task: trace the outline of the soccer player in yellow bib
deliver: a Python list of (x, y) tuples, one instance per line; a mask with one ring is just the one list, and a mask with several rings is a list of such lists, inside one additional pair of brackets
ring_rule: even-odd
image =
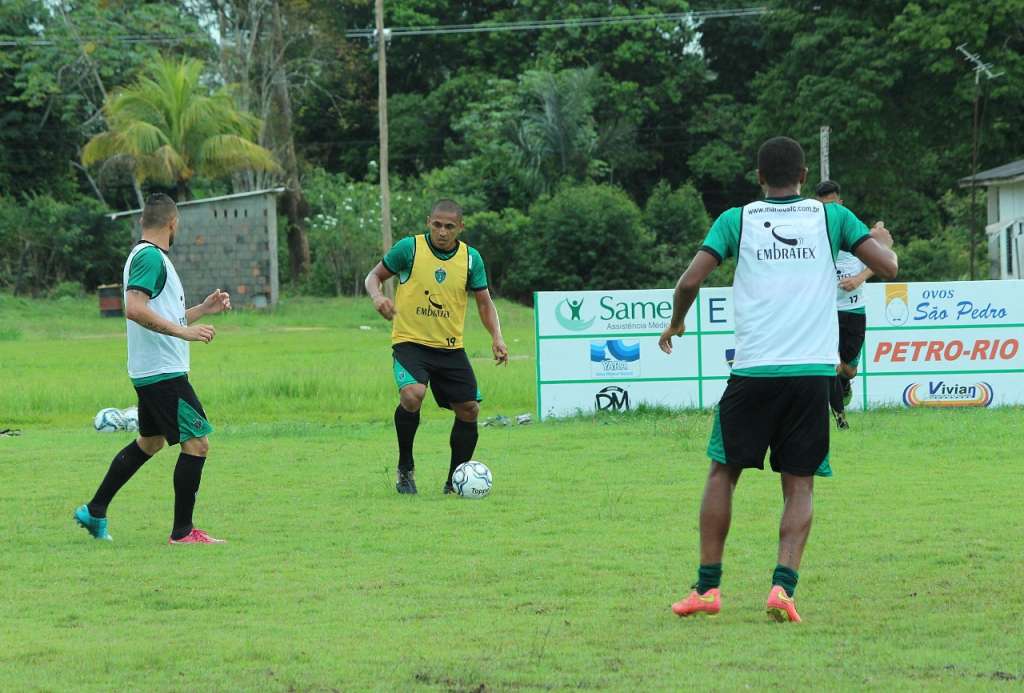
[[(457, 466), (471, 459), (478, 439), (477, 422), (481, 397), (472, 367), (463, 347), (463, 332), (469, 294), (473, 293), (481, 321), (492, 337), (492, 351), (497, 365), (507, 364), (509, 356), (501, 331), (498, 315), (489, 292), (483, 260), (477, 251), (458, 239), (464, 229), (462, 208), (453, 201), (444, 199), (436, 202), (427, 221), (428, 233), (403, 238), (396, 243), (366, 277), (365, 287), (378, 313), (392, 322), (393, 369), (400, 400), (394, 415), (399, 451), (396, 490), (404, 494), (415, 494), (413, 443), (420, 419), (420, 409), (429, 383), (438, 406), (454, 410), (455, 418), (450, 439), (451, 450), (450, 467), (443, 492), (453, 493), (452, 474)], [(399, 283), (394, 302), (381, 293), (382, 282), (397, 275)]]

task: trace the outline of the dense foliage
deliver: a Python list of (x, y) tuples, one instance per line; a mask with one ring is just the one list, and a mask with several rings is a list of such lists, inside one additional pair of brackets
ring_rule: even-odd
[[(971, 173), (973, 104), (977, 96), (980, 107), (979, 168), (997, 166), (1024, 156), (1024, 51), (1020, 0), (821, 3), (816, 0), (769, 0), (767, 14), (696, 21), (664, 19), (589, 27), (394, 37), (388, 46), (390, 130), (395, 237), (420, 231), (432, 198), (453, 197), (466, 206), (467, 237), (485, 255), (494, 292), (524, 300), (536, 289), (669, 285), (688, 262), (715, 214), (759, 195), (753, 175), (756, 146), (771, 135), (788, 134), (805, 144), (812, 182), (818, 180), (818, 130), (831, 126), (831, 173), (843, 185), (845, 202), (867, 222), (884, 219), (903, 250), (904, 279), (966, 279), (969, 270), (968, 229), (984, 217), (984, 194), (972, 208), (957, 181)], [(327, 294), (359, 292), (361, 276), (380, 255), (375, 44), (345, 32), (372, 26), (373, 3), (365, 0), (190, 0), (184, 3), (138, 0), (7, 0), (0, 10), (0, 156), (0, 288), (40, 293), (65, 280), (89, 287), (115, 278), (118, 263), (99, 259), (123, 247), (126, 228), (102, 222), (101, 212), (136, 207), (138, 194), (130, 167), (115, 157), (102, 166), (84, 166), (81, 150), (90, 139), (110, 129), (108, 104), (151, 70), (158, 58), (204, 60), (206, 93), (232, 94), (236, 105), (267, 124), (259, 139), (276, 153), (294, 151), (304, 198), (287, 213), (306, 215), (310, 264), (281, 262), (293, 290)], [(742, 5), (718, 0), (692, 7), (684, 0), (575, 0), (386, 0), (386, 23), (392, 27), (515, 22), (585, 17), (655, 15)], [(212, 168), (189, 180), (192, 195), (230, 192), (245, 181)], [(955, 48), (964, 42), (1004, 75), (975, 84), (974, 73)], [(292, 181), (290, 173), (249, 177), (262, 184)], [(985, 242), (979, 238), (977, 266), (985, 276)], [(724, 266), (713, 279), (728, 282), (731, 270)], [(302, 246), (291, 235), (283, 253)], [(270, 25), (287, 31), (252, 31)]]

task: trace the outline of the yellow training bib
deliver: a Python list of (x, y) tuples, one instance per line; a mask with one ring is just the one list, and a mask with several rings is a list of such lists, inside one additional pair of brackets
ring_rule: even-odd
[(460, 243), (457, 252), (449, 260), (441, 260), (434, 255), (428, 244), (426, 235), (417, 235), (413, 265), (407, 280), (399, 285), (396, 296), (396, 314), (393, 320), (392, 343), (411, 342), (431, 347), (449, 349), (462, 348), (464, 324), (468, 298), (469, 252), (465, 243)]

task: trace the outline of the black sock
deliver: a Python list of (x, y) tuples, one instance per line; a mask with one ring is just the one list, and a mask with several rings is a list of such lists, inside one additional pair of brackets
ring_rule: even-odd
[(831, 379), (830, 394), (830, 405), (833, 411), (838, 414), (844, 412), (843, 395), (844, 395), (841, 381), (839, 376), (836, 376)]
[(722, 571), (722, 563), (704, 564), (699, 565), (698, 576), (698, 580), (694, 587), (699, 594), (703, 595), (710, 589), (719, 587), (721, 583)]
[(173, 476), (173, 482), (175, 495), (174, 512), (174, 523), (171, 537), (176, 540), (185, 537), (193, 530), (192, 515), (201, 479), (203, 468), (206, 458), (192, 455), (183, 452), (179, 455)]
[(105, 518), (107, 507), (117, 493), (131, 478), (151, 456), (147, 454), (138, 446), (137, 441), (133, 441), (114, 457), (108, 470), (93, 498), (88, 504), (89, 515), (98, 518)]
[(788, 567), (781, 564), (777, 564), (772, 576), (772, 585), (778, 585), (784, 588), (788, 596), (792, 598), (794, 596), (799, 576), (798, 572)]
[(451, 453), (451, 463), (447, 481), (450, 483), (455, 469), (461, 464), (471, 459), (478, 439), (477, 422), (465, 422), (456, 418), (454, 422), (450, 437)]
[(414, 469), (413, 444), (420, 420), (420, 411), (410, 412), (398, 405), (395, 411), (394, 420), (399, 446), (399, 459), (398, 468), (403, 471), (410, 471)]

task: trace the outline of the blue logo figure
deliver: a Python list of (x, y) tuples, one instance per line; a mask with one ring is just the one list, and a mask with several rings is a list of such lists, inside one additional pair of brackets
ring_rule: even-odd
[(435, 280), (440, 284), (444, 282), (446, 278), (447, 274), (444, 269), (439, 267), (434, 271)]

